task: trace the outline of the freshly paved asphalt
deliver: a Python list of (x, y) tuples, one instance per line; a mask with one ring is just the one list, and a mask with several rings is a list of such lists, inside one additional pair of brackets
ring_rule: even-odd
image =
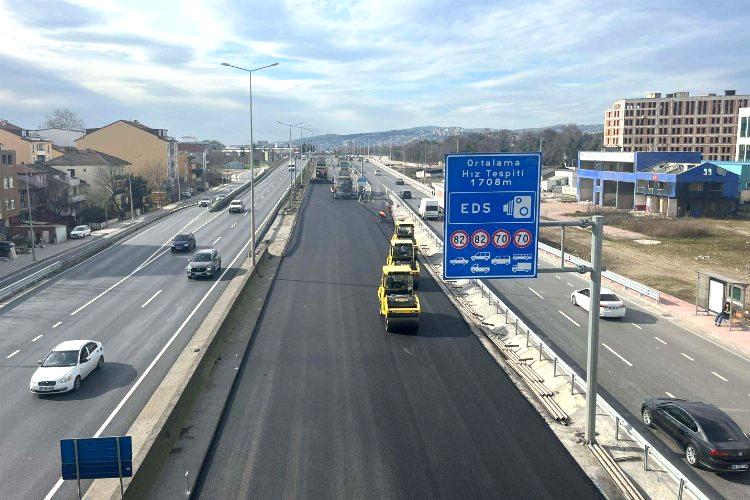
[(281, 266), (205, 465), (195, 497), (206, 498), (595, 498), (601, 495), (536, 412), (479, 343), (434, 281), (424, 276), (419, 293), (422, 303), (422, 326), (416, 335), (387, 334), (378, 313), (376, 290), (386, 253), (390, 226), (378, 223), (375, 214), (353, 200), (332, 200), (327, 184), (313, 186), (298, 231)]
[[(600, 341), (622, 356), (631, 366), (604, 347), (599, 348), (599, 382), (610, 402), (619, 402), (623, 413), (630, 412), (630, 422), (640, 423), (640, 407), (645, 397), (673, 397), (711, 402), (729, 414), (746, 432), (750, 432), (750, 359), (716, 345), (625, 298), (628, 313), (622, 320), (601, 320), (600, 325)], [(487, 280), (489, 284), (535, 332), (548, 340), (585, 374), (586, 359), (587, 312), (571, 304), (570, 294), (573, 290), (588, 287), (588, 280), (574, 273), (558, 275), (541, 274), (535, 279), (503, 280)], [(708, 491), (730, 498), (750, 497), (750, 474), (714, 474), (706, 471), (691, 469), (684, 461), (684, 455), (658, 430), (657, 435), (667, 444), (675, 462)], [(365, 174), (375, 190), (382, 190), (383, 185), (396, 192), (404, 188), (411, 189), (413, 199), (404, 201), (416, 211), (424, 194), (412, 187), (394, 185), (394, 179), (384, 169), (381, 176), (374, 176), (375, 164), (365, 163)], [(443, 220), (430, 222), (431, 227), (442, 237)], [(650, 433), (647, 428), (640, 426), (641, 432)], [(561, 312), (570, 317), (578, 326), (565, 317)]]
[[(195, 231), (198, 248), (214, 246), (220, 251), (224, 268), (228, 268), (249, 240), (250, 214), (212, 213), (194, 206), (157, 223), (64, 273), (30, 293), (0, 309), (0, 489), (0, 498), (43, 498), (53, 489), (60, 475), (59, 438), (124, 434), (235, 272), (230, 270), (222, 280), (187, 280), (184, 269), (190, 254), (172, 254), (166, 245), (177, 232)], [(62, 340), (88, 338), (103, 341), (106, 362), (103, 370), (85, 379), (79, 393), (40, 397), (28, 393), (28, 383), (38, 360)], [(256, 186), (256, 226), (260, 225), (289, 184), (289, 173), (285, 165), (276, 169)], [(59, 498), (74, 498), (76, 486), (68, 481), (56, 492)], [(163, 349), (163, 355), (146, 376), (146, 369)], [(250, 196), (248, 192), (243, 198), (248, 208)], [(152, 256), (150, 263), (135, 271)], [(160, 290), (159, 295), (145, 305)]]

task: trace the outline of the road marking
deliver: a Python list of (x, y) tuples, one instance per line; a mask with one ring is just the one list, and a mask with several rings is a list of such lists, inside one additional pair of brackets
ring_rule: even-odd
[(527, 287), (530, 291), (536, 295), (541, 299), (544, 299), (544, 297), (532, 288), (531, 287)]
[(713, 371), (711, 371), (712, 374), (718, 378), (726, 382), (729, 382), (727, 381), (729, 380), (724, 377)]
[(686, 354), (681, 352), (680, 354), (684, 357), (691, 361), (695, 361), (693, 360), (695, 359)]
[(642, 327), (634, 323), (631, 323), (631, 325), (640, 330), (642, 330)]
[(566, 283), (567, 285), (571, 287), (574, 287), (571, 283), (567, 282)]
[(563, 279), (559, 276), (555, 275), (555, 278), (559, 280), (561, 280)]
[(578, 327), (582, 326), (565, 313), (561, 311), (557, 311), (567, 319)]
[(220, 240), (221, 240), (222, 236), (220, 236), (211, 244), (214, 245)]
[(160, 289), (149, 298), (146, 302), (141, 305), (141, 308), (144, 308), (154, 299), (164, 290)]
[(58, 327), (58, 326), (62, 324), (62, 321), (59, 321), (52, 326), (53, 329)]
[(675, 398), (675, 396), (669, 392), (667, 391), (665, 391), (665, 394), (671, 398)]
[(616, 356), (629, 366), (632, 367), (632, 363), (631, 363), (618, 353), (611, 348), (606, 344), (605, 343), (601, 343), (601, 345), (611, 352), (613, 354)]
[(17, 350), (15, 351), (6, 357), (6, 359), (9, 359), (13, 357), (21, 351), (19, 350)]
[(43, 334), (41, 334), (37, 336), (30, 341), (33, 342), (34, 342), (38, 340), (43, 337)]
[(667, 345), (667, 342), (664, 341), (658, 337), (654, 336), (654, 339), (665, 345)]
[(238, 221), (235, 221), (230, 227), (230, 228), (234, 228), (238, 223)]

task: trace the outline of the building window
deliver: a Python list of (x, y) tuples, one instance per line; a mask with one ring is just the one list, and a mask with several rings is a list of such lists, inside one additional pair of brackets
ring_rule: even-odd
[(15, 200), (16, 199), (12, 198), (10, 200), (10, 208), (11, 210), (15, 209)]

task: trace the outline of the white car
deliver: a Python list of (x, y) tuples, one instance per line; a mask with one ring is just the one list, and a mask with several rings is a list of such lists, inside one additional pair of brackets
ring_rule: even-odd
[(374, 175), (379, 176), (382, 174), (380, 170), (375, 170), (374, 173)]
[(510, 256), (500, 257), (501, 256), (497, 256), (491, 259), (491, 263), (494, 265), (508, 265), (512, 262)]
[(231, 213), (243, 213), (245, 209), (243, 200), (232, 200), (229, 205), (228, 212)]
[(81, 225), (73, 228), (70, 234), (70, 238), (83, 238), (91, 235), (91, 230), (90, 226), (86, 225)]
[(479, 252), (472, 256), (471, 257), (471, 261), (483, 260), (484, 261), (490, 261), (491, 257), (490, 253), (488, 252)]
[[(626, 308), (623, 302), (611, 291), (605, 288), (601, 288), (600, 293), (600, 300), (599, 317), (613, 317), (620, 318), (626, 315)], [(590, 290), (585, 288), (571, 292), (571, 303), (580, 307), (589, 312), (590, 302)]]
[(209, 206), (213, 203), (212, 202), (211, 198), (203, 198), (198, 202), (198, 206), (201, 207), (211, 207)]
[(474, 263), (476, 264), (472, 265), (470, 269), (472, 273), (488, 273), (490, 270), (490, 268), (486, 266), (479, 266), (481, 265)]
[(104, 363), (103, 347), (101, 343), (93, 340), (70, 340), (58, 344), (43, 360), (39, 361), (40, 366), (31, 377), (29, 388), (31, 392), (36, 394), (61, 393), (72, 391), (76, 391), (80, 388), (82, 380), (96, 369), (101, 369)]
[(450, 260), (450, 264), (459, 265), (463, 265), (468, 264), (469, 261), (466, 258), (462, 257), (458, 257)]

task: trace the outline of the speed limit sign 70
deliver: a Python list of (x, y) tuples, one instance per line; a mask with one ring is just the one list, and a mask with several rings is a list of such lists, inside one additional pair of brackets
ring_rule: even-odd
[(513, 241), (516, 247), (520, 248), (524, 248), (528, 246), (532, 240), (532, 235), (528, 230), (522, 229), (515, 232), (513, 236)]
[(499, 229), (493, 233), (492, 242), (494, 246), (501, 249), (505, 248), (509, 245), (511, 240), (510, 233), (503, 229)]

